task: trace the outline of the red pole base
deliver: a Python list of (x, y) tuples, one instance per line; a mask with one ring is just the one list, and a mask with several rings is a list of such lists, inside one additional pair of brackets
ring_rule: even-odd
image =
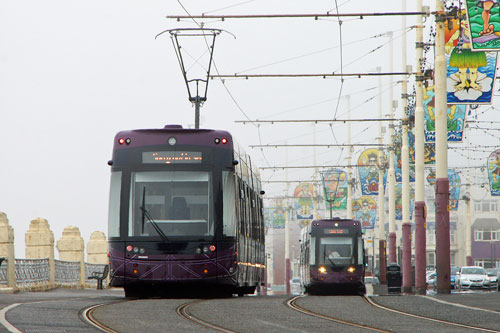
[(387, 267), (386, 258), (386, 241), (384, 240), (379, 240), (379, 280), (381, 284), (386, 284), (386, 265)]
[(388, 237), (389, 239), (389, 264), (392, 263), (397, 263), (397, 259), (396, 240), (396, 234), (395, 232), (391, 232)]
[(412, 275), (411, 264), (411, 223), (402, 223), (402, 245), (403, 249), (402, 262), (402, 270), (403, 276), (402, 291), (405, 293), (412, 293), (412, 278), (411, 273)]
[(450, 280), (450, 276), (451, 272), (450, 267), (450, 234), (449, 211), (449, 178), (437, 178), (436, 181), (436, 259), (437, 287), (437, 294), (449, 294), (451, 289)]
[(415, 233), (415, 285), (416, 293), (422, 295), (426, 295), (426, 207), (425, 202), (421, 201), (415, 203), (415, 222), (416, 226)]

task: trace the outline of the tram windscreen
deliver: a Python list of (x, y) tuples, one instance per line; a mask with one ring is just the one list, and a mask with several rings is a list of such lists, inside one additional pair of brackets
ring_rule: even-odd
[(159, 236), (152, 222), (142, 218), (141, 208), (143, 204), (150, 217), (163, 232), (167, 238), (174, 236), (188, 237), (195, 239), (214, 236), (214, 224), (211, 193), (212, 189), (211, 173), (198, 171), (193, 172), (187, 171), (163, 171), (161, 172), (140, 172), (132, 173), (131, 182), (131, 187), (129, 231), (129, 236)]
[(321, 237), (320, 240), (319, 250), (318, 254), (319, 264), (324, 264), (329, 266), (344, 265), (349, 265), (355, 263), (355, 259), (353, 253), (353, 238), (349, 237)]

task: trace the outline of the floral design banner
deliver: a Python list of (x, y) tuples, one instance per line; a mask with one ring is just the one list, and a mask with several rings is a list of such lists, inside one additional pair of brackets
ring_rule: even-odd
[[(362, 195), (378, 195), (379, 177), (379, 165), (380, 161), (379, 157), (379, 150), (374, 148), (369, 148), (361, 153), (358, 159), (358, 170), (360, 183), (361, 187)], [(384, 189), (385, 185), (387, 176), (387, 173), (384, 169), (383, 177)], [(382, 155), (382, 160), (385, 161), (386, 157), (383, 152), (380, 152)]]
[(377, 203), (372, 197), (368, 196), (363, 196), (358, 199), (353, 200), (353, 211), (355, 214), (355, 218), (360, 221), (363, 229), (374, 229), (375, 222), (377, 210)]
[(468, 22), (464, 15), (459, 19), (453, 19), (446, 21), (445, 28), (445, 50), (447, 66), (447, 100), (448, 104), (491, 104), (493, 93), (497, 59), (497, 52), (472, 51), (471, 46), (471, 41)]
[(340, 169), (332, 169), (322, 173), (322, 180), (325, 197), (326, 205), (327, 209), (336, 210), (345, 210), (347, 205), (347, 173)]
[(490, 154), (487, 161), (487, 165), (488, 175), (490, 187), (491, 196), (500, 196), (500, 149), (496, 150)]
[(500, 27), (499, 4), (499, 0), (466, 0), (465, 2), (468, 22), (470, 30), (472, 41), (471, 47), (473, 51), (500, 51)]
[(297, 219), (301, 220), (306, 219), (313, 219), (314, 207), (313, 201), (314, 193), (314, 188), (312, 184), (308, 183), (301, 183), (295, 188), (294, 192), (295, 202), (295, 206), (297, 214)]
[[(465, 126), (466, 105), (460, 104), (449, 104), (447, 110), (448, 120), (447, 118), (448, 142), (462, 142), (464, 124)], [(430, 87), (424, 88), (423, 102), (424, 112), (424, 121), (425, 125), (424, 129), (425, 139), (426, 142), (435, 142), (435, 114), (434, 110), (435, 102), (434, 86)]]

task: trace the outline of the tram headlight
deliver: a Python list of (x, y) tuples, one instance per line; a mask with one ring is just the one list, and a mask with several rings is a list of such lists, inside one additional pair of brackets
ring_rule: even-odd
[(134, 253), (138, 253), (139, 252), (139, 248), (138, 247), (134, 247), (133, 250)]
[(319, 272), (323, 274), (327, 273), (326, 272), (326, 268), (324, 266), (320, 266), (318, 269)]
[(208, 246), (204, 246), (203, 249), (203, 253), (208, 253), (209, 251), (209, 247)]
[(353, 273), (355, 270), (355, 268), (351, 266), (352, 267), (350, 267), (346, 270), (350, 273)]
[(140, 248), (139, 252), (141, 253), (139, 254), (144, 254), (145, 253), (145, 249), (144, 248)]
[(196, 251), (197, 254), (201, 254), (202, 250), (201, 248), (197, 248)]

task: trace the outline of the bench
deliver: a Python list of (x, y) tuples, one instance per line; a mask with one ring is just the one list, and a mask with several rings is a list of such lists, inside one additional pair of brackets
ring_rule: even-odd
[(102, 281), (106, 279), (109, 273), (109, 265), (106, 264), (102, 272), (98, 271), (95, 271), (90, 274), (92, 275), (87, 278), (90, 279), (96, 279), (97, 281), (97, 289), (101, 290), (103, 289), (103, 285)]

